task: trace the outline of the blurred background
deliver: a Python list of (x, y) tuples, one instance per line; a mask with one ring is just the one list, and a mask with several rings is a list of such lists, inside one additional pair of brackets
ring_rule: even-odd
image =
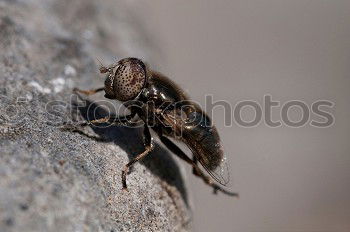
[[(350, 92), (350, 2), (346, 0), (342, 1), (310, 0), (271, 0), (259, 1), (231, 0), (173, 1), (155, 0), (153, 1), (131, 1), (132, 9), (129, 13), (138, 18), (151, 43), (157, 48), (154, 60), (147, 60), (151, 66), (167, 75), (182, 86), (193, 98), (204, 106), (205, 94), (212, 94), (215, 100), (227, 100), (233, 106), (240, 101), (249, 99), (262, 103), (265, 94), (270, 94), (273, 100), (280, 101), (281, 105), (289, 100), (303, 100), (308, 106), (320, 99), (335, 102), (334, 107), (326, 110), (334, 115), (335, 124), (327, 128), (316, 128), (308, 124), (300, 128), (291, 128), (284, 125), (277, 128), (270, 128), (262, 122), (255, 128), (243, 128), (235, 124), (231, 127), (225, 127), (223, 120), (224, 112), (222, 108), (215, 108), (214, 120), (219, 131), (230, 165), (232, 189), (240, 193), (240, 199), (231, 198), (222, 194), (213, 195), (211, 189), (200, 180), (191, 175), (191, 170), (187, 168), (190, 190), (193, 196), (194, 210), (194, 231), (237, 231), (241, 232), (262, 231), (270, 232), (279, 231), (318, 231), (350, 231), (350, 142), (349, 108)], [(247, 121), (252, 120), (254, 116), (254, 110), (247, 108), (242, 111), (242, 118)], [(302, 116), (299, 108), (290, 108), (291, 119), (298, 120)], [(280, 120), (280, 106), (273, 109), (273, 120)], [(311, 114), (311, 119), (323, 120)], [(136, 52), (124, 55), (141, 55)]]
[[(151, 1), (119, 0), (0, 0), (0, 40), (4, 45), (0, 58), (5, 57), (1, 67), (4, 83), (11, 83), (14, 93), (22, 93), (22, 81), (37, 81), (23, 89), (41, 88), (43, 103), (49, 99), (64, 99), (73, 87), (86, 88), (101, 86), (103, 77), (98, 79), (97, 58), (106, 64), (118, 58), (133, 56), (142, 58), (153, 68), (163, 73), (181, 85), (193, 99), (205, 107), (205, 95), (212, 95), (214, 101), (225, 100), (233, 107), (240, 101), (251, 100), (263, 104), (264, 95), (269, 95), (281, 104), (272, 111), (272, 121), (281, 121), (281, 105), (292, 100), (302, 101), (309, 106), (319, 100), (331, 101), (335, 106), (323, 109), (333, 115), (335, 123), (324, 129), (310, 125), (311, 120), (324, 121), (324, 118), (311, 114), (308, 123), (302, 127), (294, 128), (284, 125), (274, 128), (267, 126), (263, 120), (255, 127), (241, 127), (234, 122), (232, 126), (224, 126), (224, 108), (214, 108), (213, 119), (219, 131), (229, 164), (232, 190), (241, 194), (239, 199), (220, 194), (214, 195), (209, 187), (192, 175), (191, 167), (180, 161), (186, 169), (192, 208), (193, 230), (199, 232), (350, 232), (350, 125), (347, 121), (350, 117), (350, 0), (201, 0), (185, 1), (155, 0)], [(18, 231), (51, 228), (79, 228), (110, 228), (114, 225), (134, 227), (142, 219), (146, 225), (157, 226), (157, 221), (166, 226), (178, 225), (172, 229), (187, 227), (187, 214), (166, 214), (157, 207), (153, 216), (157, 219), (153, 222), (145, 216), (138, 218), (139, 196), (152, 197), (160, 186), (142, 182), (139, 187), (151, 185), (145, 192), (127, 201), (117, 197), (117, 204), (104, 207), (104, 196), (116, 196), (111, 173), (115, 171), (114, 163), (121, 163), (123, 157), (114, 154), (101, 159), (98, 152), (86, 152), (85, 145), (94, 146), (91, 142), (82, 143), (80, 152), (70, 153), (44, 143), (41, 138), (53, 138), (70, 150), (77, 141), (56, 138), (58, 132), (33, 120), (43, 131), (30, 138), (27, 152), (17, 152), (17, 147), (10, 144), (3, 163), (8, 177), (0, 179), (6, 188), (1, 193), (0, 204), (7, 214), (0, 212), (0, 224)], [(74, 174), (68, 171), (65, 178), (57, 178), (55, 172), (45, 172), (40, 178), (34, 167), (30, 173), (24, 164), (38, 163), (39, 170), (48, 170), (64, 158)], [(243, 108), (242, 120), (251, 121), (256, 114), (252, 108)], [(298, 121), (302, 116), (301, 109), (294, 107), (289, 110), (291, 120)], [(57, 194), (55, 182), (64, 186), (61, 195), (51, 198), (51, 186)], [(16, 207), (27, 195), (36, 197), (32, 204)], [(54, 80), (64, 80), (58, 91), (49, 95)], [(33, 116), (41, 114), (34, 104), (25, 113)], [(77, 182), (72, 191), (63, 191), (69, 188), (70, 177)], [(42, 206), (51, 213), (36, 213), (35, 209)], [(132, 178), (139, 177), (143, 169), (137, 168)], [(145, 172), (150, 180), (154, 175), (150, 172)], [(180, 215), (177, 219), (167, 215)], [(44, 190), (34, 186), (45, 186)], [(104, 209), (103, 213), (94, 209)], [(102, 159), (106, 166), (101, 166)]]

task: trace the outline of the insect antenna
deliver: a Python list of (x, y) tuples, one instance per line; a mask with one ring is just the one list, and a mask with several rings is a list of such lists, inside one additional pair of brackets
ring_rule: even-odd
[(108, 68), (102, 64), (103, 63), (99, 60), (101, 59), (96, 58), (97, 60), (100, 64), (100, 68), (99, 69), (100, 73), (104, 73), (108, 72)]

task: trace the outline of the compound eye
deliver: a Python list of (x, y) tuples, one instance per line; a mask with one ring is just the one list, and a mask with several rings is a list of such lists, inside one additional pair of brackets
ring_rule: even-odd
[(140, 60), (136, 58), (126, 58), (119, 61), (119, 65), (117, 69), (115, 74), (114, 85), (115, 96), (118, 100), (123, 101), (134, 99), (141, 91), (144, 87), (146, 82), (146, 71), (144, 63)]
[(105, 82), (105, 97), (111, 99), (115, 99), (114, 82), (114, 76), (113, 74), (109, 74), (106, 79)]

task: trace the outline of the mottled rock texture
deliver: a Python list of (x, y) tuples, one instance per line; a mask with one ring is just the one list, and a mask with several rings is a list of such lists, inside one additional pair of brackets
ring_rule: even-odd
[(93, 100), (104, 99), (102, 93), (85, 100), (72, 95), (72, 88), (77, 86), (83, 88), (101, 87), (103, 79), (98, 72), (97, 58), (107, 62), (127, 56), (138, 56), (152, 62), (152, 45), (136, 20), (128, 10), (132, 3), (111, 1), (77, 0), (12, 0), (0, 0), (0, 177), (0, 231), (140, 231), (188, 231), (190, 226), (190, 213), (187, 193), (180, 166), (165, 149), (158, 145), (149, 157), (135, 165), (128, 177), (129, 192), (121, 191), (121, 169), (130, 159), (143, 150), (142, 129), (116, 127), (100, 128), (85, 128), (84, 132), (99, 139), (68, 131), (58, 129), (63, 121), (87, 119), (94, 111), (98, 117), (106, 113), (106, 108), (97, 107), (98, 103), (86, 108)]

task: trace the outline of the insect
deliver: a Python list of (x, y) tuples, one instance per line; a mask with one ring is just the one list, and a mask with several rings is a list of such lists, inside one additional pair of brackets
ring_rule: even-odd
[[(144, 127), (144, 136), (145, 150), (124, 166), (122, 173), (122, 185), (124, 190), (127, 190), (127, 185), (126, 178), (130, 167), (148, 155), (154, 149), (154, 143), (150, 132), (150, 128), (155, 131), (163, 144), (171, 151), (180, 158), (192, 166), (193, 170), (193, 174), (197, 176), (213, 188), (215, 192), (220, 191), (226, 194), (234, 196), (238, 196), (238, 194), (230, 192), (223, 188), (229, 181), (227, 166), (217, 130), (211, 123), (210, 119), (199, 106), (190, 100), (181, 88), (168, 78), (161, 74), (152, 70), (139, 59), (135, 58), (124, 58), (116, 63), (107, 67), (101, 65), (99, 72), (107, 75), (104, 87), (91, 90), (84, 90), (76, 89), (73, 91), (84, 94), (90, 95), (104, 90), (106, 98), (121, 101), (130, 111), (129, 115), (114, 117), (107, 117), (84, 122), (79, 124), (79, 126), (95, 125), (101, 123), (129, 126), (133, 118), (138, 117), (143, 121)], [(189, 147), (193, 154), (193, 158), (188, 157), (171, 139), (179, 140), (184, 143)], [(209, 177), (198, 167), (198, 161), (210, 175)]]

